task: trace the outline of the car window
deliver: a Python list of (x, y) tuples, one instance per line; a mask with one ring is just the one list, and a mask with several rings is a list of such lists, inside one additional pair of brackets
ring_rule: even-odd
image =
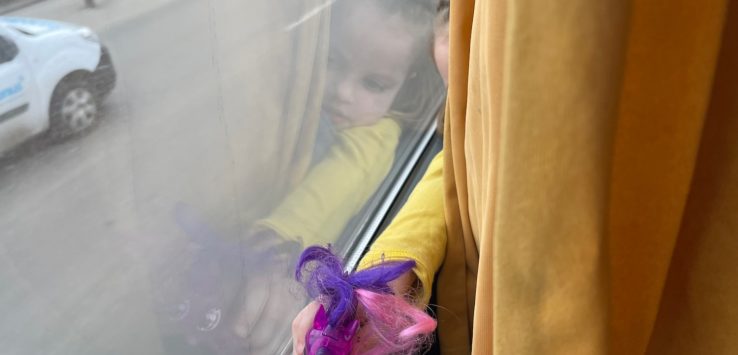
[[(291, 277), (298, 253), (309, 244), (331, 244), (339, 254), (352, 248), (413, 157), (423, 137), (427, 137), (443, 95), (443, 85), (429, 54), (435, 1), (228, 0), (224, 1), (173, 0), (16, 0), (0, 3), (0, 23), (18, 30), (17, 48), (33, 57), (7, 83), (12, 87), (20, 78), (29, 109), (0, 125), (0, 342), (7, 354), (275, 354), (289, 337), (290, 321), (307, 300)], [(12, 110), (14, 106), (0, 99), (0, 111)]]
[(0, 35), (0, 64), (8, 62), (13, 60), (17, 56), (18, 52), (18, 47), (9, 39), (5, 37)]

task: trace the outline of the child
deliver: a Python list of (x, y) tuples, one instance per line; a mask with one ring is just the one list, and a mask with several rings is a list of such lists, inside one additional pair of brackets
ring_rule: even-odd
[[(443, 204), (443, 152), (437, 154), (428, 167), (422, 179), (418, 183), (405, 205), (382, 235), (375, 240), (370, 249), (361, 260), (358, 268), (363, 269), (386, 259), (411, 259), (417, 263), (413, 270), (397, 280), (392, 286), (397, 293), (408, 296), (420, 305), (428, 304), (433, 278), (444, 257), (446, 240)], [(438, 71), (447, 86), (448, 82), (449, 0), (440, 0), (434, 26), (433, 55)], [(438, 126), (441, 133), (443, 132), (443, 112), (439, 115)], [(414, 258), (413, 255), (423, 255), (423, 258)]]
[(434, 25), (433, 55), (438, 71), (442, 78), (445, 85), (448, 85), (448, 69), (449, 35), (449, 0), (441, 0), (438, 7), (438, 11)]
[[(413, 271), (402, 277), (392, 285), (397, 294), (411, 294), (419, 304), (427, 304), (430, 294), (430, 289), (434, 273), (440, 265), (445, 247), (445, 222), (443, 218), (443, 190), (442, 157), (440, 153), (430, 165), (424, 177), (415, 189), (407, 204), (413, 212), (412, 216), (401, 211), (388, 228), (378, 239), (362, 260), (359, 268), (365, 268), (382, 260), (394, 260), (413, 259), (412, 254), (405, 251), (413, 248), (402, 249), (403, 243), (412, 243), (415, 248), (427, 248), (423, 254), (430, 257), (417, 264)], [(446, 83), (448, 76), (448, 0), (442, 0), (439, 6), (434, 28), (433, 55), (439, 72)], [(318, 304), (313, 302), (302, 310), (293, 322), (293, 354), (299, 354), (303, 352), (305, 334), (312, 325), (313, 318), (318, 308)], [(418, 219), (426, 222), (418, 224)], [(443, 126), (440, 120), (439, 127)]]

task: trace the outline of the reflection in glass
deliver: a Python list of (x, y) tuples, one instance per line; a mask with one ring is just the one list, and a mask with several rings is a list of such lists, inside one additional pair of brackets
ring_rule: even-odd
[(434, 5), (432, 0), (394, 1), (386, 0), (340, 1), (332, 4), (317, 0), (289, 1), (101, 0), (91, 9), (74, 0), (46, 0), (13, 11), (13, 16), (56, 20), (87, 27), (106, 48), (98, 56), (115, 68), (116, 76), (95, 81), (95, 87), (116, 87), (111, 93), (95, 97), (100, 123), (66, 140), (51, 140), (44, 134), (13, 148), (0, 162), (0, 282), (1, 342), (9, 353), (81, 354), (272, 354), (288, 339), (290, 321), (304, 301), (290, 277), (298, 252), (309, 244), (347, 245), (365, 215), (372, 212), (367, 203), (382, 197), (383, 188), (430, 120), (443, 87), (429, 58)]

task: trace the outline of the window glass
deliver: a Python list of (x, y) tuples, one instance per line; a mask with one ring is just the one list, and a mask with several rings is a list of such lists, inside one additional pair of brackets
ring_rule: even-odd
[(434, 0), (291, 1), (287, 0), (211, 1), (187, 0), (18, 0), (1, 2), (0, 32), (18, 45), (20, 62), (0, 89), (0, 118), (0, 143), (0, 343), (8, 354), (274, 354), (288, 337), (291, 319), (306, 301), (290, 275), (298, 254), (306, 245), (331, 243), (340, 251), (349, 246), (428, 127), (441, 100), (443, 84), (432, 63), (430, 46), (435, 5)]

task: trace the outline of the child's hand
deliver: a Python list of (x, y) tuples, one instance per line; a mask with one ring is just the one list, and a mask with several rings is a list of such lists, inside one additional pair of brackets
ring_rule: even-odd
[(421, 290), (420, 289), (419, 281), (415, 273), (411, 270), (402, 275), (389, 283), (390, 288), (392, 289), (394, 294), (406, 298), (406, 300), (412, 304), (414, 304), (416, 298)]
[(291, 329), (292, 331), (293, 355), (302, 355), (304, 354), (306, 334), (312, 329), (315, 316), (320, 306), (319, 302), (313, 301), (303, 308), (293, 320)]

